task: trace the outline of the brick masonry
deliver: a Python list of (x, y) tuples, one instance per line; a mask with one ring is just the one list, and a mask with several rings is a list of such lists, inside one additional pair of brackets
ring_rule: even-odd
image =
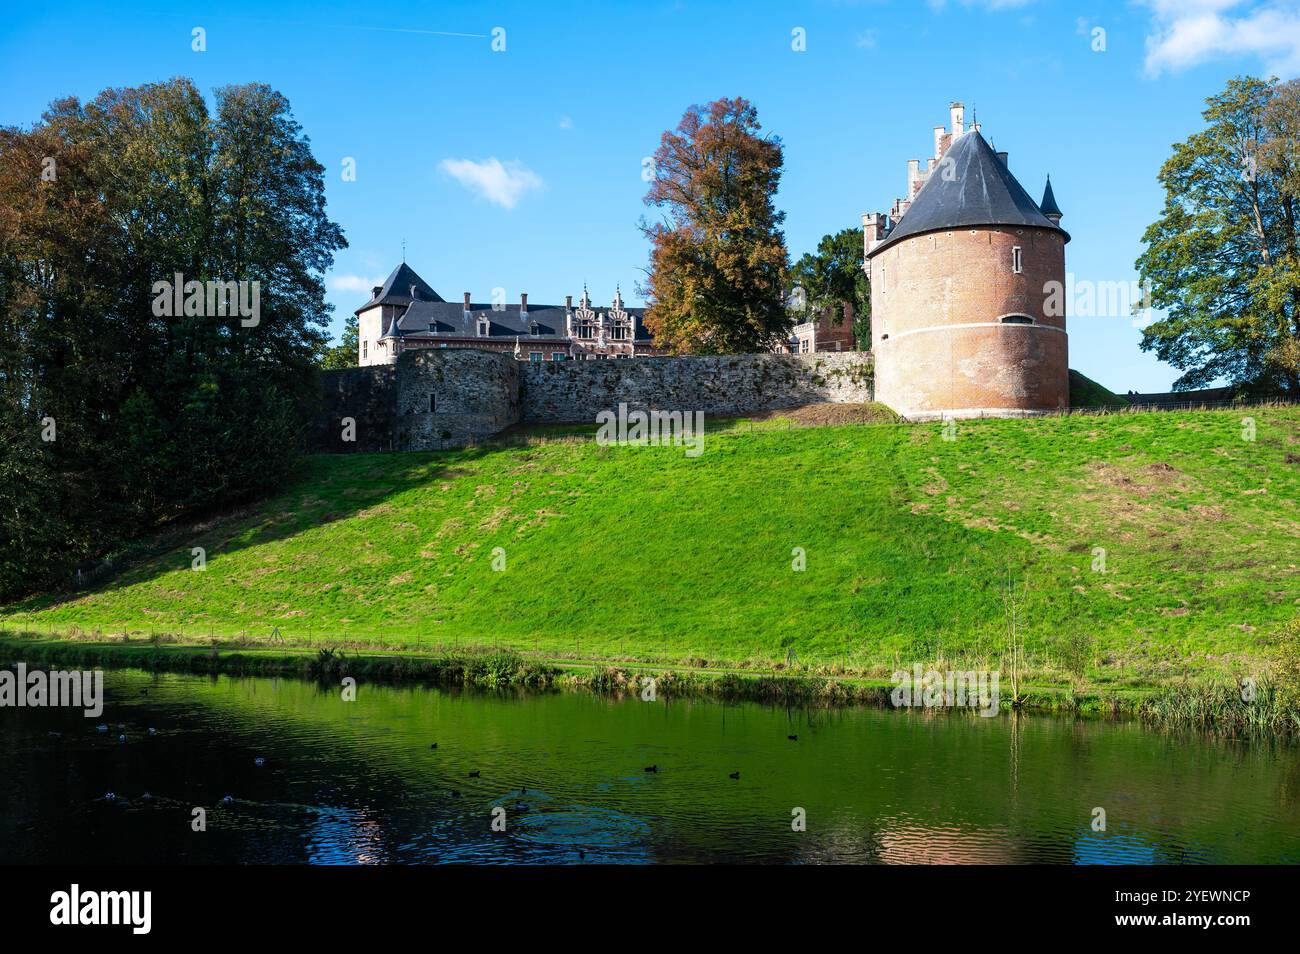
[[(507, 353), (462, 349), (423, 349), (404, 352), (395, 366), (369, 367), (324, 373), (322, 406), (314, 429), (316, 450), (331, 452), (438, 449), (465, 445), (486, 438), (517, 423), (596, 423), (596, 414), (625, 402), (630, 410), (701, 411), (708, 416), (734, 416), (813, 403), (862, 403), (873, 399), (874, 386), (872, 356), (864, 352), (793, 355), (771, 354), (706, 357), (656, 357), (616, 360), (520, 363)], [(344, 417), (356, 419), (356, 440), (349, 443), (341, 439)]]
[[(873, 331), (873, 349), (878, 358), (877, 399), (909, 418), (1054, 411), (1068, 406), (1068, 349), (1064, 317), (1045, 314), (1048, 282), (1064, 282), (1064, 240), (1060, 232), (1032, 227), (987, 226), (927, 233), (903, 239), (871, 259)], [(1020, 247), (1022, 271), (1012, 272), (1012, 248)], [(1027, 316), (1033, 324), (1004, 323), (1008, 316)]]

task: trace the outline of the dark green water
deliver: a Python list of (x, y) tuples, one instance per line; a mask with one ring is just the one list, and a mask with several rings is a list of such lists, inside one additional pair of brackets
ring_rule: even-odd
[[(1300, 861), (1300, 756), (1294, 748), (1169, 736), (1139, 726), (1043, 717), (998, 718), (868, 710), (783, 710), (747, 704), (605, 698), (581, 692), (518, 696), (360, 686), (357, 702), (300, 681), (131, 673), (107, 672), (108, 702), (99, 720), (66, 710), (0, 708), (0, 861), (38, 863), (267, 862), (356, 863), (395, 862), (860, 862), (1243, 863)], [(207, 832), (191, 831), (192, 808), (207, 809)], [(791, 831), (794, 808), (806, 810), (807, 831)], [(492, 831), (493, 808), (505, 807), (505, 832)], [(1090, 828), (1095, 807), (1106, 810), (1107, 831)]]

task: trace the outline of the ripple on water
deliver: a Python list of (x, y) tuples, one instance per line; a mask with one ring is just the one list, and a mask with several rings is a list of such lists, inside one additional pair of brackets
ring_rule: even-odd
[(615, 811), (581, 808), (530, 814), (515, 820), (512, 828), (514, 835), (524, 841), (555, 846), (593, 848), (612, 848), (633, 845), (645, 839), (650, 833), (649, 825), (641, 820)]

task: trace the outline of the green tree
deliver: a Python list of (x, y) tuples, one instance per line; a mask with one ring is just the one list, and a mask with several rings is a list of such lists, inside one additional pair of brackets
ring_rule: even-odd
[(648, 284), (642, 289), (649, 301), (645, 323), (659, 345), (672, 352), (716, 354), (767, 351), (787, 337), (791, 323), (782, 301), (789, 259), (780, 225), (785, 216), (773, 205), (782, 169), (782, 147), (779, 138), (761, 135), (755, 107), (743, 99), (720, 99), (703, 106), (690, 106), (676, 129), (665, 132), (654, 156), (653, 177), (645, 203), (663, 211), (662, 221), (641, 225), (652, 245)]
[(1208, 126), (1175, 146), (1159, 175), (1166, 194), (1163, 212), (1144, 234), (1146, 249), (1136, 263), (1141, 277), (1150, 286), (1151, 304), (1168, 314), (1145, 328), (1141, 346), (1182, 371), (1175, 389), (1201, 388), (1221, 378), (1255, 391), (1300, 394), (1300, 248), (1297, 218), (1300, 206), (1300, 82), (1281, 83), (1247, 77), (1232, 79), (1223, 91), (1209, 98), (1203, 116)]
[[(851, 321), (855, 341), (862, 350), (869, 350), (871, 346), (870, 301), (870, 282), (863, 265), (863, 237), (860, 229), (851, 227), (821, 238), (815, 253), (805, 253), (790, 269), (790, 287), (803, 309), (819, 313), (831, 308), (834, 324)], [(801, 321), (808, 318), (795, 316)]]
[[(36, 587), (158, 523), (242, 501), (277, 488), (296, 464), (317, 390), (316, 374), (328, 313), (322, 277), (345, 240), (324, 212), (323, 172), (283, 96), (260, 84), (229, 86), (215, 91), (213, 112), (191, 82), (178, 79), (136, 88), (106, 90), (90, 102), (56, 101), (30, 130), (0, 129), (0, 431), (0, 475), (34, 481), (47, 519), (35, 522), (21, 488), (0, 496), (0, 593)], [(260, 290), (257, 318), (204, 308), (173, 314), (155, 309), (156, 282), (172, 282), (179, 272), (185, 282), (240, 282)], [(45, 420), (55, 421), (55, 439), (38, 438)]]
[(356, 367), (359, 362), (359, 324), (357, 316), (353, 314), (348, 317), (339, 344), (327, 347), (324, 351), (321, 363), (322, 368), (329, 370)]

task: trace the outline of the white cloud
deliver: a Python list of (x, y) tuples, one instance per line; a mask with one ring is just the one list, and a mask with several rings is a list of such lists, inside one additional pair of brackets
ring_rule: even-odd
[(564, 116), (560, 120), (558, 125), (560, 129), (567, 131), (572, 131), (574, 127), (572, 119), (568, 116)]
[(1265, 72), (1287, 78), (1300, 74), (1300, 0), (1145, 0), (1153, 14), (1152, 33), (1147, 37), (1145, 66), (1149, 76), (1157, 76), (1166, 71), (1175, 72), (1221, 57), (1256, 57), (1264, 62)]
[(860, 33), (856, 40), (856, 44), (859, 48), (872, 49), (876, 48), (877, 44), (877, 31), (873, 28)]
[(504, 163), (494, 157), (479, 161), (464, 159), (444, 159), (439, 167), (470, 191), (489, 201), (508, 209), (514, 208), (524, 193), (542, 188), (543, 183), (540, 177), (517, 160)]
[(384, 277), (374, 278), (352, 274), (343, 274), (330, 277), (327, 281), (327, 286), (330, 290), (344, 292), (353, 292), (369, 294), (374, 287), (383, 285)]

